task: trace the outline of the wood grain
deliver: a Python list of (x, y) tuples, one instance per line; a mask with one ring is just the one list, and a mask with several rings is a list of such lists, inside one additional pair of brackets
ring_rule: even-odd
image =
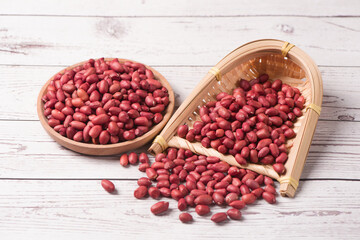
[(130, 18), (116, 17), (112, 18), (96, 17), (87, 18), (71, 17), (11, 16), (0, 16), (1, 27), (0, 36), (0, 64), (63, 65), (69, 65), (93, 57), (117, 57), (133, 59), (151, 66), (158, 65), (214, 65), (229, 52), (241, 45), (257, 39), (269, 38), (285, 40), (298, 46), (314, 59), (315, 63), (319, 65), (344, 66), (360, 66), (360, 42), (353, 39), (360, 39), (360, 29), (357, 19), (344, 17), (330, 18), (323, 19), (319, 18), (295, 17), (251, 17), (251, 21), (245, 17), (186, 17)]
[[(99, 157), (82, 155), (71, 151), (54, 142), (45, 132), (38, 121), (2, 121), (0, 127), (0, 152), (1, 156), (0, 167), (0, 178), (65, 179), (95, 179), (101, 178), (126, 179), (135, 179), (143, 174), (137, 170), (137, 166), (131, 166), (125, 169), (119, 165), (119, 155), (104, 157)], [(360, 157), (360, 148), (358, 147), (360, 143), (360, 122), (319, 121), (302, 176), (302, 179), (360, 179), (360, 171), (358, 167), (358, 160)], [(148, 146), (137, 150), (139, 152), (146, 150)]]
[[(219, 239), (238, 239), (242, 237), (254, 239), (265, 236), (269, 239), (358, 239), (360, 212), (358, 201), (360, 194), (360, 171), (358, 165), (360, 157), (360, 106), (359, 99), (360, 49), (359, 0), (300, 1), (200, 0), (196, 1), (126, 0), (121, 1), (69, 0), (38, 1), (16, 0), (2, 0), (0, 4), (0, 102), (0, 239), (120, 239)], [(118, 156), (104, 157), (89, 157), (64, 149), (49, 138), (36, 118), (36, 96), (47, 79), (64, 67), (91, 57), (120, 57), (134, 59), (154, 67), (168, 79), (177, 95), (176, 104), (181, 103), (212, 66), (229, 52), (240, 45), (261, 38), (276, 38), (288, 41), (300, 47), (311, 56), (320, 67), (324, 83), (324, 99), (322, 113), (304, 170), (296, 199), (278, 198), (277, 206), (261, 201), (243, 211), (244, 219), (238, 222), (232, 221), (218, 227), (209, 220), (210, 216), (201, 218), (194, 214), (195, 224), (187, 225), (179, 223), (175, 202), (171, 200), (170, 205), (173, 210), (163, 217), (152, 216), (148, 210), (155, 200), (135, 200), (132, 195), (136, 185), (134, 179), (144, 176), (134, 165), (124, 169), (118, 164)], [(119, 191), (117, 196), (108, 194), (100, 187), (100, 181), (103, 177), (113, 179)], [(213, 212), (224, 211), (216, 207)]]
[(58, 15), (67, 16), (71, 15), (76, 16), (129, 16), (133, 17), (144, 16), (244, 16), (257, 16), (261, 15), (276, 16), (359, 16), (359, 1), (354, 0), (350, 0), (343, 4), (337, 0), (319, 1), (303, 0), (300, 5), (297, 1), (281, 0), (268, 1), (232, 0), (223, 1), (221, 0), (200, 0), (196, 1), (186, 0), (175, 3), (170, 1), (154, 0), (124, 0), (120, 2), (116, 0), (108, 0), (105, 5), (104, 2), (93, 0), (80, 0), (76, 1), (66, 0), (52, 0), (54, 1), (39, 0), (32, 2), (25, 0), (2, 0), (0, 10), (0, 14), (23, 15), (40, 15), (49, 16)]
[[(0, 79), (4, 79), (0, 84), (0, 101), (8, 104), (0, 104), (0, 120), (37, 120), (36, 107), (36, 98), (43, 84), (55, 73), (61, 70), (64, 67), (42, 66), (0, 66)], [(360, 82), (356, 79), (360, 74), (360, 67), (320, 67), (324, 84), (324, 96), (321, 116), (320, 120), (360, 121), (360, 103), (357, 99), (360, 94)], [(186, 97), (204, 76), (211, 67), (209, 66), (176, 66), (172, 67), (162, 66), (155, 66), (154, 68), (164, 75), (174, 90), (176, 99), (176, 106), (183, 102)], [(343, 93), (346, 88), (346, 94)]]
[[(293, 199), (277, 197), (277, 205), (271, 205), (262, 200), (242, 210), (243, 219), (239, 221), (229, 221), (221, 226), (215, 226), (210, 220), (210, 216), (198, 217), (193, 208), (189, 209), (195, 220), (192, 224), (181, 224), (178, 218), (178, 212), (175, 200), (169, 199), (171, 209), (165, 216), (157, 217), (151, 214), (148, 208), (157, 201), (152, 199), (136, 200), (133, 196), (133, 192), (137, 185), (135, 181), (114, 181), (118, 194), (108, 194), (100, 187), (100, 180), (88, 181), (48, 181), (0, 180), (0, 233), (10, 239), (28, 238), (35, 239), (35, 235), (41, 238), (60, 239), (69, 235), (83, 239), (107, 239), (114, 235), (123, 239), (181, 239), (205, 239), (216, 239), (220, 236), (224, 239), (239, 239), (239, 234), (251, 239), (266, 235), (270, 239), (302, 239), (311, 236), (311, 239), (328, 238), (342, 239), (346, 234), (346, 239), (358, 239), (358, 233), (357, 229), (360, 222), (360, 208), (356, 200), (360, 193), (360, 181), (321, 181), (301, 182), (297, 197)], [(213, 206), (212, 213), (224, 211), (224, 208)], [(166, 231), (167, 227), (171, 227), (171, 231)]]

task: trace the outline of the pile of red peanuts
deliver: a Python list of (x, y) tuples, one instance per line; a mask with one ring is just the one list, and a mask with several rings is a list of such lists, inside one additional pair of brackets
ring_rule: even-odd
[(297, 88), (287, 85), (278, 79), (270, 83), (268, 74), (264, 74), (259, 77), (250, 81), (240, 80), (238, 88), (234, 89), (232, 96), (225, 92), (219, 93), (216, 97), (216, 101), (209, 102), (199, 110), (201, 121), (195, 121), (191, 129), (186, 125), (180, 125), (177, 131), (177, 135), (191, 142), (197, 141), (201, 143), (203, 147), (216, 149), (220, 153), (233, 155), (239, 164), (245, 165), (249, 162), (253, 163), (272, 164), (274, 170), (280, 174), (284, 174), (285, 170), (284, 163), (288, 160), (287, 149), (285, 145), (286, 139), (291, 139), (296, 135), (292, 128), (295, 120), (302, 115), (305, 99)]
[[(288, 157), (285, 142), (296, 135), (292, 127), (297, 118), (302, 116), (305, 99), (297, 88), (289, 86), (278, 79), (270, 83), (268, 75), (264, 74), (259, 77), (250, 81), (240, 80), (239, 87), (234, 90), (232, 95), (222, 92), (216, 96), (216, 101), (209, 102), (199, 110), (201, 121), (195, 121), (191, 129), (186, 125), (179, 126), (176, 134), (190, 142), (201, 142), (202, 146), (207, 148), (211, 147), (223, 154), (231, 154), (240, 165), (251, 163), (272, 164), (274, 170), (280, 174), (286, 173), (284, 165)], [(158, 199), (162, 197), (175, 199), (178, 203), (177, 207), (180, 211), (179, 220), (185, 223), (193, 221), (193, 216), (185, 211), (191, 207), (195, 207), (195, 212), (200, 216), (209, 215), (211, 211), (210, 207), (215, 205), (232, 207), (226, 211), (215, 213), (211, 216), (211, 220), (216, 223), (220, 223), (229, 219), (238, 220), (242, 217), (240, 210), (261, 198), (272, 204), (276, 203), (276, 192), (272, 179), (252, 171), (232, 166), (214, 156), (206, 156), (193, 154), (190, 150), (169, 148), (166, 153), (160, 153), (156, 155), (155, 162), (151, 163), (146, 153), (137, 154), (133, 152), (121, 155), (120, 162), (121, 166), (134, 165), (140, 162), (139, 171), (145, 172), (147, 176), (137, 180), (138, 187), (134, 192), (134, 198), (142, 199), (148, 196), (154, 199)], [(154, 215), (161, 215), (169, 210), (169, 201), (160, 201), (149, 208)], [(106, 191), (113, 192), (115, 188), (111, 181), (103, 180), (102, 185)], [(167, 104), (155, 100), (159, 104)], [(165, 94), (166, 89), (161, 88)]]
[[(134, 192), (135, 198), (140, 199), (144, 198), (148, 195), (154, 199), (160, 199), (161, 197), (172, 198), (178, 201), (178, 209), (183, 212), (189, 207), (195, 207), (195, 212), (200, 216), (208, 215), (210, 212), (210, 206), (215, 204), (221, 206), (229, 205), (231, 208), (226, 212), (216, 213), (212, 215), (211, 220), (217, 223), (227, 220), (228, 218), (236, 220), (241, 219), (241, 213), (239, 210), (261, 198), (272, 204), (276, 202), (275, 191), (273, 180), (266, 176), (260, 175), (252, 171), (232, 166), (216, 157), (199, 156), (194, 154), (189, 150), (170, 148), (166, 153), (160, 153), (156, 155), (155, 160), (151, 165), (147, 155), (143, 152), (138, 156), (136, 153), (124, 154), (120, 157), (120, 163), (123, 167), (130, 163), (135, 164), (140, 160), (139, 170), (146, 173), (147, 177), (140, 178), (137, 182), (139, 186)], [(153, 205), (150, 210), (153, 214), (158, 215), (167, 211), (169, 207), (169, 202), (161, 201)], [(190, 222), (193, 218), (191, 214), (184, 212), (179, 215), (179, 219), (183, 222)], [(153, 182), (157, 182), (155, 186), (152, 186)], [(261, 185), (266, 185), (262, 189)]]
[(63, 136), (78, 142), (91, 142), (95, 144), (105, 144), (131, 140), (148, 132), (152, 126), (162, 121), (163, 117), (162, 113), (169, 103), (169, 97), (167, 89), (158, 81), (154, 79), (153, 73), (142, 64), (128, 61), (123, 64), (116, 59), (108, 62), (101, 58), (96, 60), (90, 59), (85, 63), (62, 73), (58, 73), (50, 83), (45, 94), (42, 99), (44, 103), (44, 114), (48, 120), (48, 124)]

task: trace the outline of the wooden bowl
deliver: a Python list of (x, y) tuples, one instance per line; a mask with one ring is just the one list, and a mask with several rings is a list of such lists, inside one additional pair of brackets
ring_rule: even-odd
[[(37, 108), (38, 116), (42, 125), (48, 134), (56, 141), (63, 146), (74, 151), (85, 154), (90, 155), (110, 155), (117, 154), (137, 148), (144, 145), (154, 138), (158, 134), (168, 121), (170, 118), (174, 109), (174, 93), (170, 85), (167, 81), (159, 72), (154, 69), (150, 67), (145, 65), (145, 67), (151, 70), (154, 74), (154, 78), (160, 81), (163, 86), (167, 88), (169, 95), (169, 104), (165, 110), (163, 116), (163, 120), (158, 124), (152, 127), (149, 132), (141, 136), (129, 141), (121, 142), (114, 144), (99, 145), (90, 143), (77, 142), (61, 135), (48, 125), (47, 119), (44, 114), (43, 104), (42, 98), (46, 92), (48, 86), (53, 79), (56, 74), (46, 82), (46, 83), (42, 88), (38, 96), (37, 103)], [(86, 61), (72, 65), (60, 71), (59, 73), (64, 73), (65, 70), (72, 69), (76, 67), (85, 63)], [(118, 59), (120, 63), (124, 63), (126, 61), (130, 61), (135, 62), (135, 61), (124, 59)], [(105, 61), (110, 61), (115, 58), (106, 58)]]
[[(310, 57), (300, 49), (284, 41), (268, 39), (264, 39), (248, 43), (239, 47), (227, 55), (214, 67), (210, 71), (181, 105), (156, 139), (162, 139), (162, 141), (154, 141), (149, 150), (152, 153), (158, 153), (163, 151), (168, 147), (184, 148), (201, 155), (217, 156), (222, 160), (241, 168), (245, 168), (273, 178), (280, 182), (280, 195), (294, 197), (309, 149), (319, 116), (323, 97), (322, 81), (319, 69)], [(216, 100), (216, 95), (221, 92), (232, 93), (240, 79), (250, 80), (259, 76), (266, 72), (272, 80), (279, 79), (288, 84), (299, 89), (306, 100), (303, 111), (303, 116), (299, 117), (295, 123), (293, 129), (296, 134), (295, 138), (285, 141), (288, 149), (288, 159), (285, 165), (286, 171), (285, 175), (280, 175), (269, 165), (249, 163), (245, 165), (239, 165), (232, 155), (224, 155), (211, 148), (205, 148), (198, 142), (192, 143), (175, 135), (179, 125), (187, 124), (191, 128), (195, 120), (200, 120), (199, 108), (207, 102)]]

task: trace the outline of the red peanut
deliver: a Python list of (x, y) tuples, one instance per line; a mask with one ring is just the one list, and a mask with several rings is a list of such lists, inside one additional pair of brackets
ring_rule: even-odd
[(155, 204), (151, 207), (151, 211), (154, 215), (158, 215), (162, 213), (163, 213), (168, 210), (169, 204), (169, 202), (161, 201)]
[(242, 201), (247, 205), (254, 203), (256, 199), (256, 196), (254, 194), (250, 193), (246, 194), (242, 196)]
[(101, 184), (104, 189), (108, 192), (110, 193), (114, 192), (115, 188), (114, 184), (110, 181), (105, 179), (101, 181)]
[(227, 212), (227, 214), (230, 218), (234, 220), (238, 220), (241, 219), (242, 215), (240, 211), (238, 209), (232, 208), (234, 209), (229, 209)]
[(146, 186), (142, 185), (138, 187), (134, 192), (134, 197), (138, 199), (144, 198), (147, 194), (148, 190)]
[(133, 165), (137, 164), (138, 162), (138, 155), (136, 153), (132, 152), (131, 152), (128, 157), (129, 163)]
[(187, 223), (193, 220), (192, 214), (191, 216), (189, 213), (181, 213), (179, 216), (180, 221), (184, 223)]
[(178, 208), (180, 211), (184, 211), (187, 207), (187, 206), (186, 202), (184, 198), (180, 198), (182, 199), (179, 199), (178, 204)]
[(137, 182), (139, 186), (143, 186), (147, 187), (151, 186), (151, 180), (145, 177), (143, 177), (139, 179), (138, 180)]
[(281, 163), (277, 163), (273, 165), (273, 169), (278, 173), (280, 174), (284, 174), (286, 170), (285, 169), (284, 165)]
[(121, 154), (120, 161), (120, 165), (124, 166), (124, 167), (128, 165), (129, 161), (128, 156), (127, 154), (123, 154), (122, 156)]
[(209, 206), (205, 205), (197, 205), (195, 208), (196, 213), (201, 216), (208, 214), (210, 211), (210, 210)]
[(225, 213), (218, 213), (214, 214), (211, 218), (212, 221), (216, 223), (219, 223), (224, 221), (227, 220), (227, 214)]
[(194, 203), (197, 205), (210, 205), (212, 202), (212, 197), (206, 194), (202, 194), (204, 195), (199, 195), (199, 196), (195, 198)]
[(263, 200), (264, 198), (268, 203), (272, 204), (276, 203), (276, 200), (275, 195), (269, 192), (266, 191), (262, 193)]
[(158, 175), (157, 174), (155, 170), (156, 169), (151, 168), (147, 168), (146, 171), (146, 173), (149, 179), (154, 180), (155, 180)]
[(229, 205), (234, 208), (239, 209), (240, 209), (244, 208), (246, 204), (245, 203), (244, 201), (240, 200), (234, 200), (236, 201), (232, 201)]
[(149, 196), (153, 198), (154, 199), (159, 199), (160, 195), (160, 190), (158, 188), (154, 187), (150, 187), (148, 190), (148, 192)]
[(265, 191), (275, 195), (276, 193), (276, 192), (275, 188), (271, 185), (266, 185), (266, 187), (264, 189)]

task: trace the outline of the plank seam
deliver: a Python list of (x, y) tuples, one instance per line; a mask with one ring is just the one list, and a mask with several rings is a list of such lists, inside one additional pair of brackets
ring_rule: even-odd
[[(12, 121), (19, 122), (36, 122), (40, 120), (35, 119), (1, 119), (0, 117), (0, 122), (14, 122)], [(340, 120), (324, 119), (319, 119), (319, 122), (360, 122), (360, 120)], [(341, 109), (360, 109), (360, 108), (348, 108), (344, 107)], [(329, 106), (327, 106), (331, 108), (333, 107)], [(179, 107), (177, 104), (176, 107)]]
[[(50, 65), (40, 64), (36, 65), (28, 64), (12, 64), (0, 63), (0, 68), (1, 66), (18, 67), (68, 67), (68, 65)], [(193, 68), (200, 67), (207, 67), (211, 68), (213, 65), (173, 65), (168, 65), (164, 64), (166, 65), (150, 65), (153, 67), (162, 67), (166, 68), (167, 67), (171, 68), (178, 67), (195, 67)], [(340, 66), (334, 65), (317, 65), (318, 67), (325, 68), (360, 68), (360, 64), (359, 66), (355, 65)]]
[(140, 18), (230, 18), (239, 17), (243, 18), (254, 17), (286, 17), (309, 18), (359, 18), (360, 15), (327, 15), (323, 16), (317, 15), (294, 15), (290, 14), (274, 15), (269, 14), (247, 15), (191, 15), (168, 15), (170, 16), (158, 15), (149, 16), (143, 15), (126, 15), (122, 16), (114, 15), (80, 15), (72, 14), (74, 15), (50, 14), (30, 14), (2, 13), (0, 16), (19, 17), (19, 16), (28, 17), (74, 17), (78, 18), (82, 17), (87, 18)]
[[(39, 181), (37, 180), (46, 181), (46, 180), (53, 181), (100, 181), (104, 179), (110, 180), (113, 181), (136, 181), (139, 179), (121, 178), (0, 178), (0, 182), (2, 180), (11, 180), (30, 181)], [(300, 181), (305, 181), (303, 182), (310, 181), (351, 181), (360, 182), (360, 179), (354, 179), (334, 178), (306, 178), (304, 179), (300, 179)]]

